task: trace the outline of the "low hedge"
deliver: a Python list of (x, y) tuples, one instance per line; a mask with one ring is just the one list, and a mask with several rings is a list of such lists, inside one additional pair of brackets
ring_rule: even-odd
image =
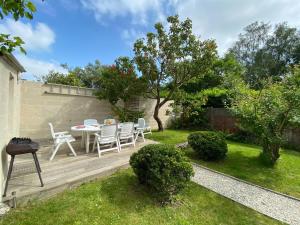
[(130, 159), (130, 164), (134, 172), (137, 176), (140, 183), (152, 189), (156, 196), (163, 204), (171, 202), (174, 200), (174, 196), (180, 192), (184, 188), (185, 188), (193, 175), (194, 174), (192, 166), (188, 159), (185, 157), (181, 151), (172, 146), (161, 144), (151, 144), (144, 147), (137, 152), (132, 155)]
[(207, 131), (199, 131), (201, 132), (196, 132), (189, 135), (188, 138), (188, 142), (189, 144), (197, 154), (199, 158), (207, 161), (211, 161), (224, 159), (228, 150), (226, 141), (225, 136), (217, 132)]

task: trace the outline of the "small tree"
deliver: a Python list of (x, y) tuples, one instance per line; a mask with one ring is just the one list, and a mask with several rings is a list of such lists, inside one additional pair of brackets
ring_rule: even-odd
[[(32, 1), (26, 0), (3, 0), (1, 1), (0, 2), (0, 19), (4, 19), (5, 16), (12, 16), (15, 21), (19, 20), (21, 18), (33, 19), (33, 14), (36, 10), (36, 8)], [(3, 54), (11, 53), (13, 51), (18, 47), (19, 47), (20, 51), (24, 53), (26, 53), (24, 48), (21, 46), (25, 43), (24, 42), (20, 37), (12, 37), (8, 34), (0, 34), (0, 53)]]
[(121, 100), (125, 103), (129, 101), (133, 97), (143, 92), (144, 87), (144, 83), (141, 79), (137, 77), (134, 66), (134, 62), (127, 57), (120, 57), (115, 61), (115, 65), (110, 66), (103, 68), (101, 76), (98, 81), (96, 85), (98, 88), (96, 94), (99, 99), (104, 99), (108, 100), (111, 104), (114, 112), (118, 115), (120, 120), (134, 120), (142, 116), (141, 112), (138, 112), (126, 109), (122, 107), (117, 106), (118, 101)]
[(246, 130), (255, 133), (260, 138), (263, 148), (261, 156), (268, 164), (274, 165), (276, 161), (280, 156), (279, 151), (283, 138), (283, 133), (287, 126), (292, 123), (300, 123), (300, 68), (296, 67), (281, 83), (271, 84), (259, 91), (252, 90), (245, 87), (239, 91), (239, 95), (236, 95), (232, 107), (233, 112), (238, 116), (241, 127)]
[[(166, 102), (173, 98), (173, 96), (180, 87), (194, 77), (198, 76), (205, 73), (209, 69), (216, 54), (216, 46), (215, 42), (211, 40), (201, 41), (192, 33), (192, 22), (189, 18), (180, 23), (178, 16), (170, 16), (167, 20), (170, 27), (168, 31), (165, 30), (163, 25), (160, 23), (155, 24), (156, 33), (148, 33), (146, 39), (140, 39), (136, 41), (134, 45), (135, 59), (138, 69), (142, 73), (142, 77), (146, 80), (147, 84), (146, 96), (151, 98), (156, 99), (156, 103), (153, 117), (156, 121), (158, 125), (158, 130), (163, 131), (163, 125), (159, 117), (159, 110)], [(164, 87), (164, 97), (162, 94), (162, 90)]]

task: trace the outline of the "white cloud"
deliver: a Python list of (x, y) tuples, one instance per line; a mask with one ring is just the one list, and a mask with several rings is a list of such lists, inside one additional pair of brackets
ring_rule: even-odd
[(29, 57), (29, 56), (21, 54), (16, 54), (16, 57), (20, 62), (23, 66), (27, 72), (22, 74), (23, 78), (32, 80), (36, 77), (40, 77), (46, 74), (51, 70), (63, 73), (67, 73), (67, 69), (62, 68), (58, 62), (53, 60), (51, 61), (45, 61)]
[(244, 27), (255, 21), (260, 21), (269, 22), (273, 24), (286, 21), (291, 26), (300, 27), (300, 1), (290, 0), (253, 0), (249, 1), (233, 0), (141, 0), (80, 0), (85, 9), (91, 10), (99, 23), (105, 24), (116, 17), (128, 17), (132, 19), (130, 27), (125, 28), (121, 35), (126, 42), (136, 36), (141, 36), (137, 24), (149, 25), (152, 29), (153, 24), (158, 21), (165, 22), (165, 17), (178, 13), (182, 19), (189, 17), (193, 22), (193, 28), (195, 33), (205, 39), (216, 39), (219, 51), (222, 54), (228, 49), (237, 38), (239, 33), (241, 33)]
[(211, 38), (216, 39), (219, 47), (219, 51), (223, 53), (228, 49), (237, 38), (239, 33), (241, 33), (244, 27), (255, 21), (271, 22), (272, 24), (286, 21), (291, 26), (300, 27), (300, 1), (290, 0), (253, 0), (249, 1), (233, 0), (228, 1), (220, 0), (173, 0), (172, 3), (175, 9), (182, 18), (189, 17), (193, 22), (194, 31), (203, 38)]
[(125, 0), (81, 0), (82, 5), (87, 9), (92, 11), (97, 21), (101, 23), (106, 23), (107, 17), (111, 19), (117, 17), (132, 16), (132, 24), (142, 24), (144, 25), (148, 23), (149, 15), (151, 13), (153, 13), (153, 17), (157, 18), (157, 20), (161, 20), (165, 17), (163, 11), (163, 1), (159, 0), (129, 0), (131, 1)]
[(46, 24), (42, 23), (37, 23), (36, 26), (33, 26), (29, 23), (24, 23), (20, 21), (15, 21), (11, 19), (7, 19), (3, 24), (0, 24), (0, 33), (10, 34), (13, 36), (18, 36), (22, 38), (25, 43), (24, 47), (28, 51), (45, 51), (49, 50), (51, 46), (55, 41), (55, 34)]
[(138, 39), (144, 37), (145, 35), (144, 33), (133, 28), (129, 28), (131, 29), (124, 29), (121, 34), (121, 37), (126, 43), (129, 47), (133, 47), (134, 42)]

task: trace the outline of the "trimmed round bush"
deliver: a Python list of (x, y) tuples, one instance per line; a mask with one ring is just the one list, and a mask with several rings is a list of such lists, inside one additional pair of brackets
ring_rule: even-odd
[(172, 201), (175, 195), (179, 193), (187, 185), (194, 173), (192, 166), (188, 159), (184, 156), (182, 152), (173, 146), (161, 144), (151, 144), (142, 148), (137, 152), (132, 155), (130, 159), (130, 164), (140, 183), (148, 187), (153, 190), (153, 193), (155, 193), (160, 201), (164, 204)]
[(201, 132), (196, 132), (189, 135), (188, 138), (188, 142), (189, 144), (197, 154), (199, 158), (207, 161), (212, 161), (217, 160), (224, 159), (228, 150), (226, 140), (224, 136), (219, 133), (215, 132), (207, 131), (199, 131)]

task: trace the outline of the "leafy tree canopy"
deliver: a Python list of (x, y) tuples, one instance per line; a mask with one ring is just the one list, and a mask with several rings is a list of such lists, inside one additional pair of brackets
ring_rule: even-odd
[(300, 67), (295, 67), (291, 72), (286, 75), (280, 83), (274, 83), (270, 82), (265, 87), (260, 90), (256, 90), (250, 89), (246, 86), (237, 86), (239, 94), (235, 96), (233, 101), (232, 110), (239, 119), (240, 124), (244, 131), (245, 130), (254, 133), (261, 138), (261, 142), (263, 146), (263, 151), (262, 156), (264, 160), (273, 165), (279, 157), (279, 149), (283, 139), (283, 132), (286, 127), (291, 124), (300, 124)]
[[(181, 22), (178, 16), (170, 16), (167, 20), (169, 24), (169, 29), (165, 29), (162, 23), (155, 24), (155, 33), (148, 33), (146, 38), (137, 40), (134, 45), (135, 59), (138, 69), (142, 74), (143, 79), (147, 82), (146, 96), (157, 100), (154, 113), (154, 118), (158, 124), (159, 130), (163, 130), (163, 126), (159, 116), (159, 110), (165, 103), (171, 99), (181, 86), (185, 84), (193, 78), (208, 71), (216, 55), (216, 45), (214, 41), (210, 40), (200, 41), (192, 32), (192, 22), (189, 18)], [(161, 100), (162, 94), (162, 88), (168, 86), (164, 90), (165, 99)]]
[[(3, 0), (1, 1), (0, 2), (0, 18), (1, 20), (5, 18), (5, 16), (12, 16), (16, 22), (17, 21), (21, 18), (33, 19), (33, 14), (36, 10), (36, 8), (32, 1), (26, 0)], [(25, 49), (21, 46), (25, 43), (24, 42), (20, 37), (11, 37), (11, 35), (7, 34), (0, 34), (0, 52), (1, 54), (5, 54), (10, 53), (19, 47), (20, 51), (24, 53), (26, 53)]]
[(102, 75), (99, 81), (99, 87), (96, 94), (101, 99), (105, 99), (109, 101), (112, 105), (116, 105), (119, 100), (126, 102), (134, 96), (142, 94), (144, 88), (142, 79), (138, 77), (135, 71), (134, 62), (127, 57), (121, 57), (116, 60), (114, 65), (105, 67), (103, 70)]
[(39, 77), (38, 76), (38, 80), (41, 80), (46, 83), (51, 83), (68, 85), (84, 87), (91, 88), (95, 88), (99, 87), (100, 83), (100, 78), (104, 69), (104, 68), (103, 64), (102, 66), (99, 60), (96, 60), (95, 63), (90, 63), (86, 66), (84, 68), (76, 67), (74, 69), (70, 68), (67, 64), (63, 64), (62, 67), (69, 71), (65, 74), (53, 71), (51, 71), (46, 75)]
[(290, 27), (285, 23), (276, 24), (274, 28), (269, 24), (256, 22), (251, 24), (244, 29), (244, 33), (240, 34), (238, 40), (229, 51), (234, 54), (237, 60), (245, 67), (244, 80), (253, 88), (258, 89), (263, 87), (265, 82), (271, 77), (273, 81), (280, 81), (289, 72), (290, 66), (300, 63), (300, 32), (295, 28)]

